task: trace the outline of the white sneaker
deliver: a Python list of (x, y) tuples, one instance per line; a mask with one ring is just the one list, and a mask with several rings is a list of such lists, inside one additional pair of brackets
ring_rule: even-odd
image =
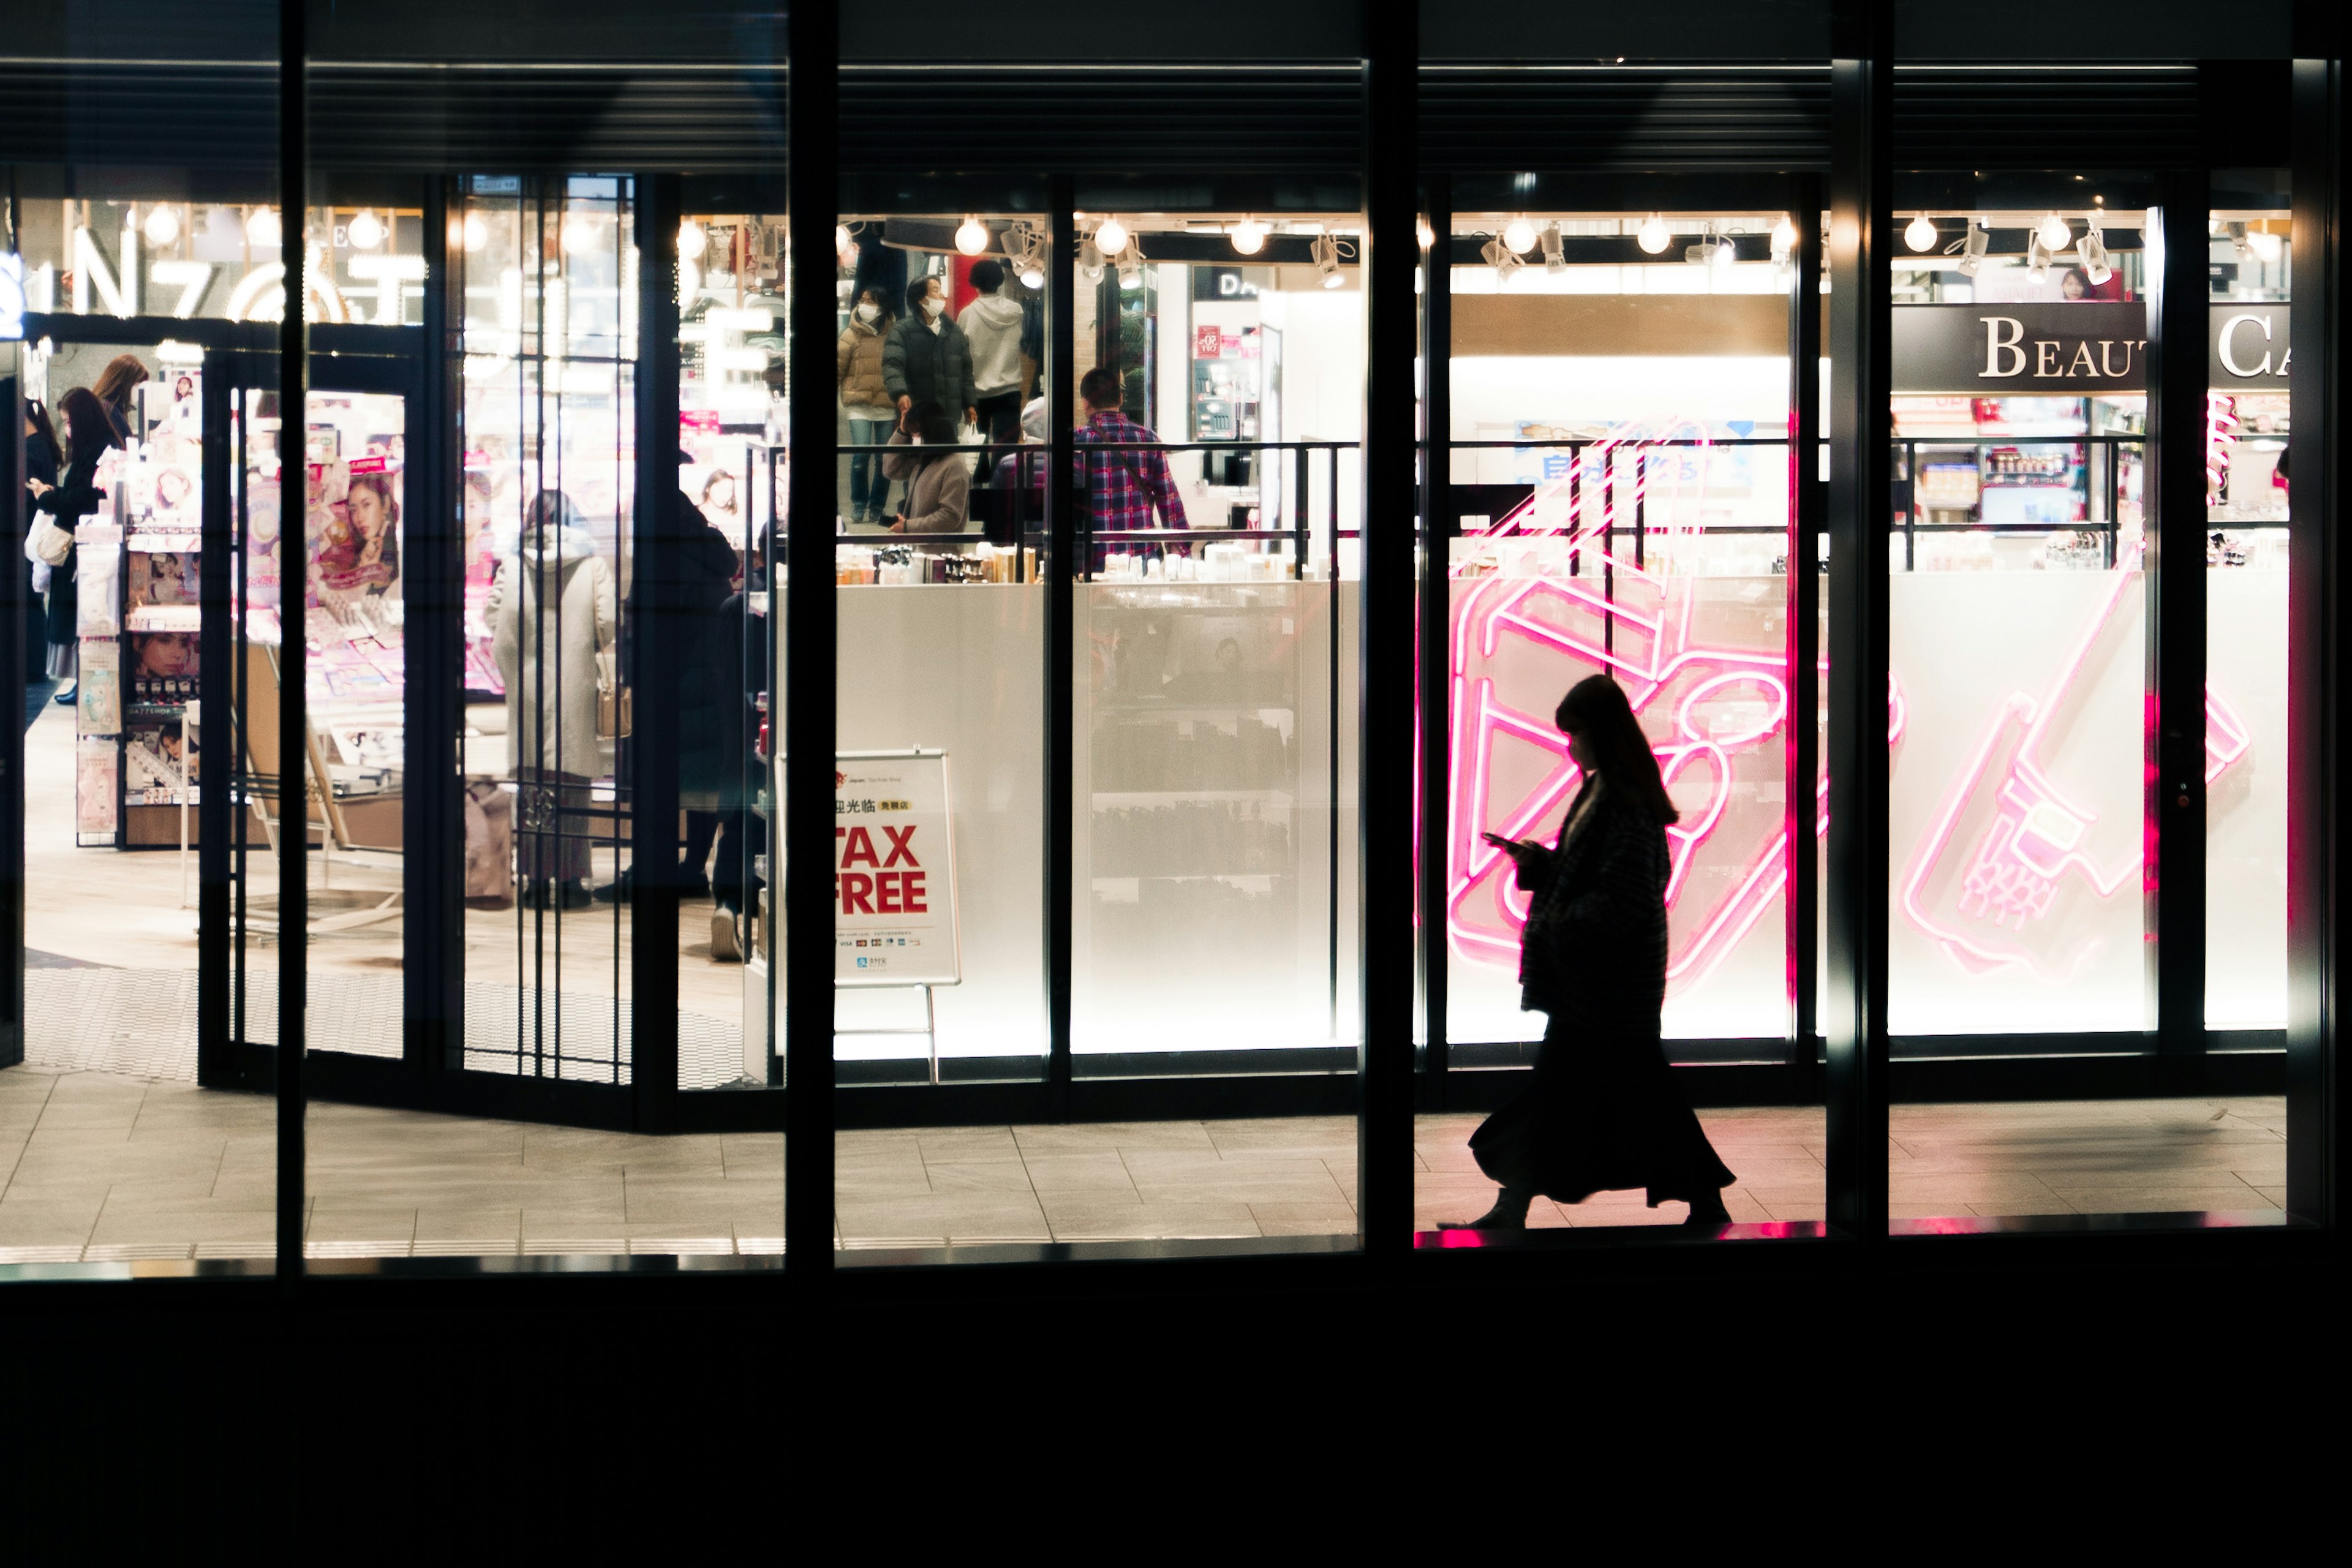
[(737, 916), (723, 908), (712, 915), (710, 952), (714, 962), (738, 963), (742, 961), (742, 949), (737, 928)]

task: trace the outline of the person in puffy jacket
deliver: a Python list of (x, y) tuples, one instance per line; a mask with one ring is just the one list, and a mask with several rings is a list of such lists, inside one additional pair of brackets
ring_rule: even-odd
[[(885, 384), (883, 364), (887, 338), (897, 321), (876, 289), (862, 289), (848, 327), (841, 335), (836, 345), (836, 383), (848, 423), (849, 445), (873, 448), (886, 444), (898, 421), (898, 410)], [(850, 455), (850, 493), (846, 521), (881, 525), (887, 513), (888, 482), (880, 476), (880, 453), (860, 450)]]
[(928, 275), (911, 281), (907, 289), (908, 315), (889, 331), (884, 350), (883, 376), (886, 389), (902, 420), (920, 404), (935, 402), (949, 411), (961, 411), (965, 421), (975, 422), (977, 395), (971, 346), (962, 331), (948, 315), (943, 280)]

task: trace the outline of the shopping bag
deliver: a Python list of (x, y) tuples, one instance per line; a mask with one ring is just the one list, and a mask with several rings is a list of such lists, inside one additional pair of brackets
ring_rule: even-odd
[(472, 908), (506, 909), (512, 904), (513, 853), (513, 797), (494, 780), (476, 779), (467, 782), (463, 795), (465, 838), (465, 902)]
[(608, 647), (596, 655), (597, 684), (597, 732), (600, 739), (615, 740), (630, 737), (633, 731), (633, 705), (631, 689), (619, 680), (616, 651)]

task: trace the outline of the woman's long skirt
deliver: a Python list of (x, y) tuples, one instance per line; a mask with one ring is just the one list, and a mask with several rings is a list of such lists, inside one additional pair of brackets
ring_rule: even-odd
[(1737, 1179), (1717, 1155), (1667, 1065), (1653, 1014), (1646, 1020), (1553, 1019), (1548, 1026), (1528, 1086), (1479, 1126), (1469, 1142), (1482, 1171), (1506, 1187), (1531, 1190), (1562, 1203), (1578, 1203), (1598, 1191), (1644, 1188), (1649, 1205), (1715, 1194)]

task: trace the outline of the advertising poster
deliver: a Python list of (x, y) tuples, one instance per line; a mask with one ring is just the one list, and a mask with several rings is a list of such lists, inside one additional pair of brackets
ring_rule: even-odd
[(77, 758), (76, 832), (83, 834), (110, 834), (117, 830), (117, 743), (113, 739), (85, 738), (78, 742)]
[(312, 584), (310, 604), (318, 607), (323, 593), (398, 597), (400, 578), (398, 476), (389, 458), (377, 454), (316, 464), (310, 469), (310, 490), (307, 531)]
[(961, 979), (951, 816), (944, 751), (844, 753), (835, 762), (835, 982), (842, 986), (953, 984)]
[(76, 699), (79, 734), (86, 736), (111, 736), (121, 731), (121, 672), (120, 644), (110, 640), (91, 640), (81, 643)]

